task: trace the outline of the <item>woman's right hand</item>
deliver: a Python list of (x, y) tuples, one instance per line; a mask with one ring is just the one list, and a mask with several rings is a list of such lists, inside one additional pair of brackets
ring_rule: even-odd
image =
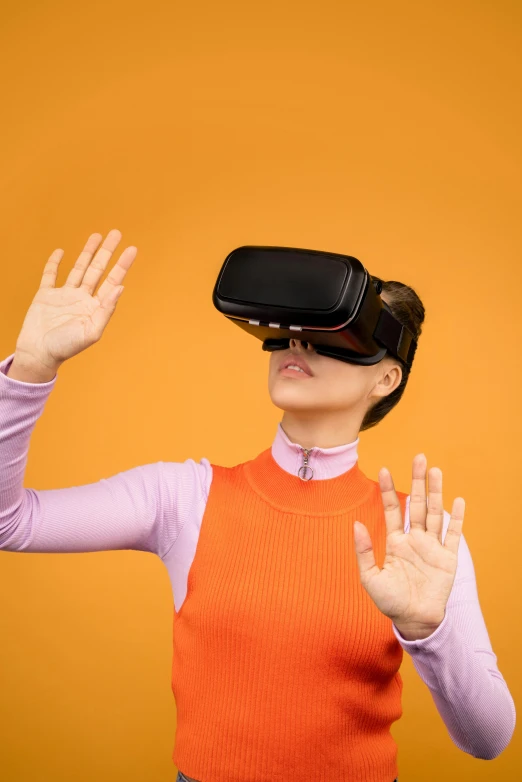
[(109, 231), (101, 247), (97, 250), (103, 237), (98, 233), (91, 234), (63, 286), (55, 287), (58, 269), (64, 251), (58, 248), (51, 254), (45, 266), (40, 286), (29, 308), (16, 344), (14, 361), (26, 367), (40, 367), (54, 371), (67, 359), (79, 353), (99, 340), (108, 322), (115, 310), (118, 298), (122, 290), (120, 286), (137, 253), (137, 247), (131, 246), (125, 249), (96, 293), (94, 291), (102, 276), (113, 253), (121, 239), (121, 233), (116, 229)]

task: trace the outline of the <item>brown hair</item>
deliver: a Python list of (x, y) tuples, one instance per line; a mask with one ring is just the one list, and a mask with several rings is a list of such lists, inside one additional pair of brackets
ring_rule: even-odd
[[(409, 286), (397, 281), (384, 281), (377, 277), (372, 276), (372, 283), (378, 282), (382, 283), (382, 290), (381, 294), (396, 318), (413, 333), (417, 341), (422, 331), (422, 326), (425, 316), (425, 309), (422, 302), (416, 292)], [(403, 362), (398, 359), (402, 369), (402, 377), (399, 386), (391, 393), (377, 401), (366, 413), (361, 425), (360, 431), (366, 430), (376, 425), (389, 413), (402, 397), (411, 371)], [(388, 352), (386, 356), (392, 356)]]

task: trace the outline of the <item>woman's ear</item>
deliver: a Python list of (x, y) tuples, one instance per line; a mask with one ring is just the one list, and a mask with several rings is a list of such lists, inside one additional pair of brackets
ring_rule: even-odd
[(386, 395), (391, 393), (400, 385), (402, 378), (402, 368), (399, 363), (393, 360), (390, 363), (381, 381), (386, 390)]
[(400, 384), (402, 379), (402, 368), (399, 363), (392, 359), (385, 359), (377, 365), (381, 371), (376, 377), (376, 382), (368, 396), (380, 398), (390, 395)]

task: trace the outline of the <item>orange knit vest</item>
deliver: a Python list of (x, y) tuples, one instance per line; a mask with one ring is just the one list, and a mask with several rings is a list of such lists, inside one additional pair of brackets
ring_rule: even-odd
[[(357, 465), (332, 479), (303, 481), (279, 466), (268, 448), (253, 460), (231, 467), (213, 465), (213, 477), (195, 554), (188, 576), (186, 599), (174, 617), (172, 683), (177, 710), (176, 740), (172, 757), (177, 769), (200, 782), (363, 782), (392, 782), (398, 774), (397, 748), (389, 726), (401, 717), (402, 680), (399, 671), (404, 652), (393, 633), (391, 620), (381, 613), (361, 585), (354, 547), (353, 522), (360, 519), (370, 532), (378, 566), (384, 561), (386, 529), (379, 483), (366, 477)], [(404, 517), (406, 493), (397, 492)]]

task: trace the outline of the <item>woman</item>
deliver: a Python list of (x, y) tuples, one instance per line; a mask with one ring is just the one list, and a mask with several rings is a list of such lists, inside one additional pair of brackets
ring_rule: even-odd
[[(401, 398), (409, 373), (400, 361), (388, 356), (374, 366), (359, 366), (316, 354), (312, 345), (292, 338), (288, 349), (270, 354), (269, 389), (273, 403), (285, 411), (271, 446), (254, 459), (227, 469), (206, 460), (143, 465), (90, 485), (42, 491), (22, 488), (30, 435), (50, 393), (62, 363), (99, 340), (114, 310), (137, 249), (129, 246), (94, 293), (122, 234), (111, 230), (100, 248), (101, 234), (92, 234), (62, 288), (54, 287), (63, 250), (54, 250), (45, 267), (41, 284), (25, 318), (14, 353), (0, 364), (0, 547), (7, 551), (67, 552), (133, 549), (157, 553), (168, 569), (175, 599), (172, 685), (177, 707), (177, 731), (173, 758), (180, 782), (351, 780), (386, 782), (398, 779), (397, 750), (389, 726), (402, 715), (400, 665), (406, 649), (428, 689), (455, 745), (482, 760), (496, 758), (510, 742), (515, 722), (514, 703), (496, 662), (479, 605), (472, 558), (462, 533), (464, 499), (455, 499), (451, 515), (443, 508), (441, 470), (430, 468), (426, 501), (427, 462), (423, 453), (413, 459), (411, 496), (395, 490), (390, 472), (383, 468), (374, 482), (357, 467), (358, 433), (377, 424)], [(395, 316), (419, 338), (424, 315), (422, 302), (411, 288), (396, 282), (384, 283), (383, 296)]]

